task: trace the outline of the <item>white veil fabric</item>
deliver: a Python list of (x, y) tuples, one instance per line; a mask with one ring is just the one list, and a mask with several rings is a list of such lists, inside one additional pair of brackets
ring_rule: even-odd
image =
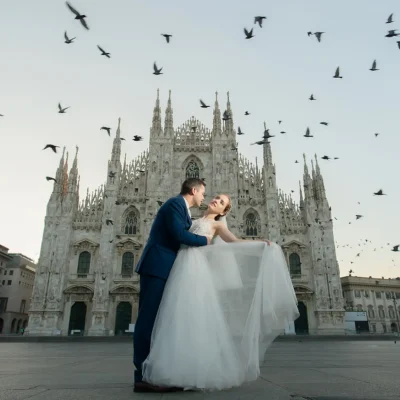
[[(200, 250), (207, 257), (214, 282), (230, 331), (247, 365), (245, 381), (255, 380), (259, 375), (259, 363), (263, 361), (266, 349), (279, 334), (283, 333), (288, 323), (298, 318), (297, 300), (284, 254), (280, 246), (275, 243), (268, 244), (263, 242), (251, 241), (228, 243), (224, 242), (220, 237), (215, 237), (212, 246), (204, 246)], [(221, 220), (227, 225), (226, 219), (224, 216)]]

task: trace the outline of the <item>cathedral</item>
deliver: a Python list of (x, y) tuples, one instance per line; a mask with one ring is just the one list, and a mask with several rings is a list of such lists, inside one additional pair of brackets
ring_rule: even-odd
[[(188, 177), (200, 177), (207, 183), (205, 204), (217, 193), (226, 193), (231, 196), (233, 207), (227, 218), (230, 229), (239, 237), (247, 239), (267, 238), (281, 245), (286, 258), (297, 297), (300, 317), (285, 330), (284, 334), (344, 334), (343, 297), (335, 248), (331, 212), (317, 159), (311, 161), (311, 176), (304, 156), (304, 172), (298, 205), (277, 187), (276, 167), (273, 162), (271, 144), (268, 140), (263, 145), (263, 166), (248, 161), (238, 151), (229, 94), (225, 108), (228, 118), (222, 118), (217, 94), (214, 107), (212, 127), (208, 128), (193, 116), (176, 129), (174, 125), (171, 92), (168, 98), (163, 125), (158, 92), (150, 132), (149, 149), (130, 162), (121, 161), (121, 120), (119, 120), (103, 185), (79, 201), (78, 149), (68, 172), (68, 154), (64, 150), (56, 174), (56, 179), (47, 207), (40, 253), (31, 301), (29, 324), (26, 332), (31, 335), (81, 335), (96, 336), (121, 335), (129, 333), (129, 325), (135, 323), (138, 311), (139, 277), (134, 270), (147, 239), (153, 221), (162, 202), (179, 193), (182, 182)], [(200, 217), (201, 209), (192, 209), (192, 218)]]

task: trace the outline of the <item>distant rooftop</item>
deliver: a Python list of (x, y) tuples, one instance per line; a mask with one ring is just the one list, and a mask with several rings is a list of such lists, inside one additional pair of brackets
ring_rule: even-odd
[(35, 263), (35, 261), (29, 257), (21, 253), (9, 253), (9, 255), (14, 256), (12, 257), (18, 256), (22, 257), (32, 262), (33, 263)]

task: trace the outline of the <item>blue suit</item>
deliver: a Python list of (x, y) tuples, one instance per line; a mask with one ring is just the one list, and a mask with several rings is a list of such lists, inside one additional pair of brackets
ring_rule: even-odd
[(136, 368), (135, 375), (135, 382), (142, 382), (142, 375), (141, 366), (149, 354), (151, 335), (165, 285), (181, 244), (192, 246), (202, 246), (207, 245), (207, 238), (192, 233), (188, 231), (192, 223), (187, 210), (185, 199), (179, 195), (168, 200), (161, 206), (152, 225), (148, 240), (136, 267), (136, 271), (140, 276), (139, 310), (134, 333), (134, 364)]

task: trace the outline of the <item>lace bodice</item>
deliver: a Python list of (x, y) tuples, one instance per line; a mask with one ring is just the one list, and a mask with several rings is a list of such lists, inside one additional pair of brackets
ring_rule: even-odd
[(204, 236), (209, 235), (213, 234), (212, 233), (211, 225), (212, 221), (207, 219), (201, 218), (200, 218), (194, 221), (193, 222), (189, 230), (190, 232), (195, 234)]

